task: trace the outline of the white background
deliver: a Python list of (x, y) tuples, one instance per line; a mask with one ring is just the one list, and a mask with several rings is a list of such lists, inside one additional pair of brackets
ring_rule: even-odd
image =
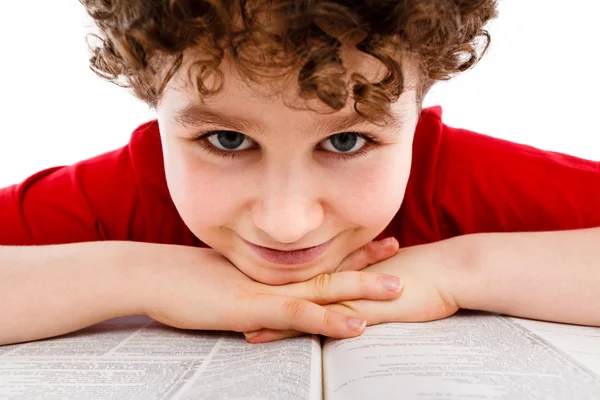
[[(477, 67), (448, 83), (439, 84), (426, 99), (426, 105), (441, 104), (444, 110), (444, 120), (448, 124), (515, 141), (600, 161), (600, 130), (597, 120), (598, 94), (600, 90), (600, 70), (598, 63), (600, 2), (592, 0), (501, 0), (499, 19), (488, 25), (492, 36), (492, 48)], [(125, 145), (134, 127), (155, 116), (146, 105), (136, 100), (125, 90), (104, 82), (87, 68), (88, 54), (83, 36), (93, 28), (77, 0), (61, 1), (25, 1), (5, 1), (0, 12), (0, 187), (17, 182), (43, 168), (71, 163)]]

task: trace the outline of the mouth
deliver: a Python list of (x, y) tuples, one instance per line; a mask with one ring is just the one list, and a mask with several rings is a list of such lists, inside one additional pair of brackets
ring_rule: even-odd
[(253, 251), (259, 256), (265, 260), (273, 264), (296, 265), (309, 263), (314, 261), (324, 254), (324, 253), (333, 240), (332, 238), (328, 241), (316, 246), (301, 249), (297, 249), (288, 251), (284, 251), (261, 246), (252, 243), (244, 240)]

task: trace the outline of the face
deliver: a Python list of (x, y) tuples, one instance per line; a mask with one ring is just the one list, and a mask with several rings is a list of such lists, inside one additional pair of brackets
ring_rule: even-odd
[[(186, 65), (171, 79), (157, 108), (163, 146), (167, 182), (173, 201), (186, 224), (200, 240), (223, 255), (253, 280), (269, 284), (280, 284), (306, 280), (321, 273), (333, 271), (346, 256), (372, 240), (386, 227), (398, 210), (403, 199), (411, 162), (412, 139), (419, 115), (412, 76), (406, 72), (408, 90), (392, 106), (393, 117), (386, 126), (374, 125), (357, 116), (350, 99), (344, 109), (329, 114), (313, 110), (288, 107), (298, 88), (283, 82), (277, 95), (267, 96), (245, 85), (226, 60), (222, 65), (225, 74), (224, 91), (199, 102), (196, 92), (186, 81)], [(361, 54), (346, 54), (344, 58), (350, 74), (358, 71), (368, 78), (378, 78), (384, 71), (376, 61)]]

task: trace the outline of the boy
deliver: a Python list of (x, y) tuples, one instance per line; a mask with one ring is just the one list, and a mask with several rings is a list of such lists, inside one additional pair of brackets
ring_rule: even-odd
[[(600, 325), (596, 287), (600, 280), (598, 242), (600, 238), (599, 169), (596, 163), (498, 140), (443, 125), (440, 108), (421, 110), (422, 99), (434, 83), (472, 67), (480, 57), (476, 45), (487, 36), (482, 27), (495, 15), (496, 1), (256, 1), (130, 1), (82, 0), (101, 30), (101, 43), (95, 48), (91, 67), (102, 77), (127, 86), (141, 99), (156, 108), (158, 118), (139, 127), (125, 148), (71, 166), (46, 170), (0, 193), (0, 276), (0, 291), (3, 295), (1, 344), (59, 335), (116, 316), (143, 313), (172, 326), (194, 329), (224, 329), (244, 332), (251, 343), (273, 340), (306, 332), (345, 338), (360, 334), (366, 324), (394, 321), (422, 321), (447, 317), (463, 307), (564, 322)], [(391, 247), (375, 240), (393, 236)]]

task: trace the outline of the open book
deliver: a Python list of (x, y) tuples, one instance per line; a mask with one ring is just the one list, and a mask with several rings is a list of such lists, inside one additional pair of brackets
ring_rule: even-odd
[(600, 329), (526, 320), (483, 313), (461, 312), (455, 316), (439, 321), (410, 324), (386, 324), (367, 328), (363, 335), (355, 339), (322, 341), (317, 337), (305, 337), (258, 345), (247, 344), (241, 334), (176, 330), (157, 323), (145, 317), (118, 318), (62, 337), (23, 344), (0, 346), (0, 398), (37, 399), (249, 399), (449, 399), (600, 399)]

